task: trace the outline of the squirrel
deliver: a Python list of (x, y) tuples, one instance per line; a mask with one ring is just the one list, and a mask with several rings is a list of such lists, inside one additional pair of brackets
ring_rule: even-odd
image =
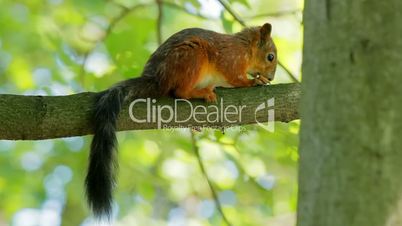
[[(93, 125), (94, 136), (91, 144), (88, 171), (85, 181), (88, 204), (96, 218), (110, 217), (112, 208), (112, 193), (116, 182), (114, 173), (117, 166), (116, 157), (116, 124), (123, 102), (137, 98), (168, 96), (185, 99), (200, 98), (208, 102), (216, 102), (215, 87), (247, 87), (267, 84), (273, 80), (277, 64), (277, 49), (271, 37), (272, 26), (268, 22), (261, 26), (247, 28), (235, 34), (223, 34), (208, 30), (197, 28), (184, 29), (173, 35), (157, 48), (148, 60), (140, 77), (134, 78), (121, 82), (106, 90), (96, 94), (91, 120)], [(251, 75), (252, 79), (248, 78), (247, 74)]]

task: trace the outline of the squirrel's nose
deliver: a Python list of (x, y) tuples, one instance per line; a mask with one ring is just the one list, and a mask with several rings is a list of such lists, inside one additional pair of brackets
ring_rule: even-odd
[(268, 78), (269, 81), (272, 81), (274, 79), (272, 78)]

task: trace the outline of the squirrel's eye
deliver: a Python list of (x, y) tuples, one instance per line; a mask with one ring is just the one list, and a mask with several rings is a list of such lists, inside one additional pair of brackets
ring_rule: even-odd
[(269, 55), (268, 53), (267, 60), (271, 62), (275, 59), (275, 58), (274, 54), (270, 53)]

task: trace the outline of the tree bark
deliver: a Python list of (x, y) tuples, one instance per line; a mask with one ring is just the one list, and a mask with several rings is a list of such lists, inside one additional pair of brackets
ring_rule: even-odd
[(375, 0), (356, 1), (344, 0), (306, 0), (304, 19), (305, 28), (301, 109), (301, 131), (298, 218), (297, 226), (392, 226), (402, 225), (402, 98), (402, 12), (402, 0), (379, 1)]
[[(88, 92), (67, 96), (34, 96), (0, 95), (0, 139), (17, 140), (33, 140), (86, 135), (92, 133), (92, 125), (90, 120), (95, 93)], [(289, 122), (298, 118), (298, 108), (300, 92), (300, 84), (282, 84), (276, 85), (246, 88), (228, 89), (217, 89), (218, 101), (216, 105), (219, 111), (230, 105), (237, 106), (246, 106), (242, 109), (241, 120), (235, 115), (227, 114), (227, 120), (221, 117), (222, 120), (209, 120), (213, 122), (201, 122), (206, 120), (206, 116), (201, 114), (184, 122), (174, 122), (164, 123), (163, 127), (158, 127), (158, 122), (136, 123), (129, 117), (129, 108), (130, 102), (125, 102), (117, 123), (118, 131), (127, 130), (133, 130), (154, 129), (168, 127), (191, 127), (195, 126), (224, 127), (264, 122), (268, 122), (268, 110), (262, 110), (255, 114), (257, 107), (271, 98), (275, 98), (275, 105), (271, 108), (275, 110), (275, 121)], [(177, 108), (177, 118), (182, 121), (193, 111), (187, 102), (180, 101)], [(134, 104), (133, 111), (137, 119), (145, 119), (149, 110), (145, 103)], [(162, 105), (174, 107), (175, 100), (171, 98), (160, 98), (151, 106)], [(201, 100), (190, 100), (194, 110), (195, 106), (213, 106)], [(163, 110), (161, 116), (168, 120), (170, 112)], [(142, 84), (137, 84), (139, 88)]]

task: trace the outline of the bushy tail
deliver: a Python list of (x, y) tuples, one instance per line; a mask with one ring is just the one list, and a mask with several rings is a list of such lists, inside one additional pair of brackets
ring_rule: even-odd
[(86, 192), (88, 203), (96, 218), (106, 217), (110, 219), (112, 207), (111, 209), (113, 199), (112, 194), (113, 188), (116, 181), (114, 173), (117, 167), (117, 163), (115, 158), (117, 141), (116, 136), (116, 123), (123, 103), (127, 96), (131, 98), (150, 96), (155, 96), (157, 88), (157, 84), (154, 78), (150, 77), (142, 77), (138, 78), (132, 79), (123, 82), (109, 89), (98, 94), (95, 100), (94, 109), (92, 117), (92, 121), (94, 128), (94, 135), (91, 146), (89, 161), (88, 171), (85, 182), (86, 186)]

